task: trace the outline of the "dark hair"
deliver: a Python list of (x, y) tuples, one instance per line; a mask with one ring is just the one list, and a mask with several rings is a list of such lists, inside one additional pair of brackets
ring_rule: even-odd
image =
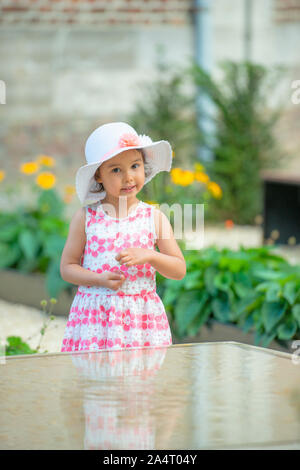
[[(102, 192), (105, 190), (103, 184), (96, 181), (96, 178), (99, 178), (100, 174), (100, 166), (99, 166), (96, 171), (93, 177), (95, 189), (90, 189), (90, 192), (93, 193), (97, 193)], [(141, 154), (143, 159), (143, 160), (145, 166), (145, 154), (143, 150), (141, 149), (134, 149), (136, 150)]]

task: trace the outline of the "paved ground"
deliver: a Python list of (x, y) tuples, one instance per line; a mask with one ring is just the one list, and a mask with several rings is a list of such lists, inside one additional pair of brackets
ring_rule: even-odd
[[(3, 342), (5, 338), (11, 335), (20, 336), (25, 340), (30, 337), (28, 342), (32, 348), (36, 348), (40, 340), (40, 336), (39, 332), (45, 320), (44, 312), (22, 305), (9, 303), (0, 299), (0, 344), (1, 347), (0, 356), (3, 352)], [(237, 226), (231, 229), (225, 229), (221, 227), (205, 227), (204, 240), (200, 240), (200, 246), (203, 241), (203, 246), (215, 245), (221, 247), (229, 247), (236, 250), (241, 245), (251, 247), (260, 246), (262, 238), (261, 228), (248, 226), (240, 227)], [(41, 352), (59, 352), (67, 318), (58, 316), (51, 322), (41, 343)], [(300, 263), (300, 247), (285, 247), (275, 250), (284, 256), (292, 263)], [(199, 241), (194, 241), (194, 247), (199, 246)]]

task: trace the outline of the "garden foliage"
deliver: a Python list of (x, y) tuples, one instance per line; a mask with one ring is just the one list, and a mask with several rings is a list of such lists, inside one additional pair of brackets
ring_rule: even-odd
[(210, 176), (220, 184), (223, 192), (222, 200), (210, 205), (212, 213), (218, 214), (218, 218), (229, 218), (240, 224), (253, 223), (254, 217), (262, 211), (262, 170), (280, 166), (284, 160), (275, 132), (276, 126), (281, 113), (280, 105), (275, 109), (270, 107), (270, 99), (279, 83), (279, 78), (282, 71), (280, 67), (269, 69), (261, 65), (245, 62), (238, 63), (227, 61), (220, 64), (223, 77), (219, 82), (200, 67), (196, 65), (191, 68), (191, 74), (200, 93), (207, 96), (212, 104), (212, 111), (207, 117), (212, 121), (214, 130), (213, 135), (203, 135), (204, 145), (212, 151), (213, 160), (205, 165)]
[(13, 269), (23, 273), (42, 273), (46, 275), (46, 287), (50, 296), (54, 297), (62, 290), (70, 286), (60, 277), (60, 259), (68, 231), (68, 223), (64, 220), (63, 215), (64, 206), (62, 201), (54, 190), (49, 190), (41, 193), (34, 208), (20, 206), (13, 211), (0, 212), (0, 269)]
[(173, 332), (179, 338), (196, 335), (204, 324), (210, 325), (213, 320), (223, 323), (235, 324), (245, 332), (253, 332), (256, 345), (268, 346), (272, 340), (277, 340), (280, 344), (287, 345), (287, 340), (300, 338), (300, 267), (291, 265), (281, 257), (271, 252), (271, 247), (251, 248), (247, 249), (242, 247), (237, 251), (226, 249), (219, 250), (214, 247), (210, 247), (199, 251), (193, 251), (185, 255), (187, 271), (185, 278), (179, 281), (167, 279), (158, 276), (158, 289), (166, 309), (170, 314)]

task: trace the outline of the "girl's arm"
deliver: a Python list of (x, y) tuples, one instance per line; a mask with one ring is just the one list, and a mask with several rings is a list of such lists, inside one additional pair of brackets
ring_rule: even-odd
[(156, 234), (157, 234), (157, 239), (156, 243), (158, 247), (159, 251), (151, 250), (149, 262), (160, 274), (167, 278), (172, 279), (179, 280), (183, 279), (186, 273), (186, 265), (184, 257), (174, 237), (172, 226), (165, 214), (155, 208), (154, 214)]
[(60, 265), (60, 272), (62, 279), (71, 284), (89, 286), (99, 286), (100, 282), (100, 278), (99, 274), (91, 271), (81, 266), (81, 258), (84, 251), (86, 242), (85, 225), (85, 208), (83, 207), (75, 212), (70, 223), (68, 236), (62, 253)]

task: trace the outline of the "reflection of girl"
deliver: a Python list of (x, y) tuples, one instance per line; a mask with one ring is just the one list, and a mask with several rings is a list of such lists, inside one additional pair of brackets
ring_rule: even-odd
[[(185, 260), (175, 239), (171, 225), (166, 216), (152, 205), (138, 200), (137, 196), (145, 184), (161, 171), (169, 171), (172, 163), (172, 153), (170, 145), (167, 141), (152, 142), (148, 136), (139, 136), (131, 126), (122, 122), (103, 125), (94, 131), (88, 138), (85, 149), (88, 164), (78, 169), (76, 180), (77, 193), (84, 207), (78, 210), (71, 222), (68, 238), (61, 257), (61, 274), (64, 280), (79, 286), (71, 307), (62, 345), (61, 351), (96, 351), (106, 349), (122, 349), (136, 347), (163, 347), (171, 344), (172, 340), (168, 319), (162, 302), (156, 291), (155, 273), (157, 269), (164, 277), (180, 280), (184, 277), (186, 270)], [(100, 190), (95, 192), (97, 183), (100, 183)], [(108, 205), (113, 214), (107, 214)], [(160, 251), (155, 250), (156, 245)]]
[(152, 417), (149, 404), (153, 389), (155, 375), (162, 365), (166, 354), (166, 348), (146, 348), (96, 353), (72, 354), (72, 360), (80, 376), (84, 381), (84, 401), (85, 429), (84, 448), (92, 450), (129, 449), (155, 449), (155, 424)]

